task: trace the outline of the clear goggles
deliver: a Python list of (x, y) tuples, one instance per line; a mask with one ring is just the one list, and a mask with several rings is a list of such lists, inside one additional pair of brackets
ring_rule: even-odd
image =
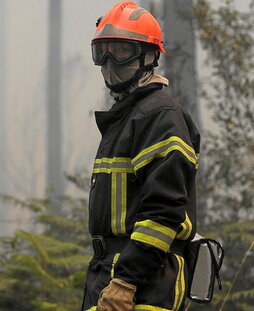
[(142, 49), (141, 45), (137, 42), (133, 41), (119, 40), (115, 41), (106, 39), (104, 40), (96, 40), (92, 42), (92, 57), (95, 65), (103, 65), (107, 58), (111, 58), (116, 64), (124, 64), (137, 58), (142, 54)]

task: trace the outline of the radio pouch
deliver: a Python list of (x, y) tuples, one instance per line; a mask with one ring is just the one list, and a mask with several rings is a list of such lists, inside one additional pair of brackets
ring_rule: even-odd
[(187, 252), (187, 262), (189, 274), (189, 281), (188, 298), (197, 303), (207, 303), (212, 300), (215, 280), (216, 277), (219, 289), (222, 289), (219, 271), (222, 265), (224, 255), (224, 251), (220, 243), (214, 240), (202, 237), (198, 234), (196, 234), (193, 240), (189, 244)]

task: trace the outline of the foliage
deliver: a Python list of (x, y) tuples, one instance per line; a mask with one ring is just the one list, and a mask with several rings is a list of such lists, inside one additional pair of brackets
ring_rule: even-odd
[(207, 53), (207, 61), (211, 66), (212, 71), (207, 84), (203, 86), (203, 97), (208, 103), (213, 115), (213, 119), (218, 128), (214, 131), (207, 134), (203, 139), (203, 159), (205, 167), (205, 173), (202, 191), (206, 198), (207, 208), (207, 219), (220, 220), (221, 218), (234, 221), (238, 219), (247, 220), (254, 217), (253, 209), (254, 203), (254, 179), (253, 175), (254, 165), (254, 143), (253, 139), (254, 127), (254, 107), (253, 103), (254, 87), (254, 40), (253, 36), (254, 24), (254, 15), (253, 2), (248, 12), (240, 12), (235, 9), (231, 0), (226, 1), (217, 9), (213, 9), (207, 0), (198, 0), (193, 10), (194, 19), (196, 23), (197, 32), (203, 46)]
[[(217, 239), (223, 243), (225, 250), (225, 260), (222, 269), (223, 291), (219, 293), (216, 289), (213, 302), (204, 307), (208, 311), (253, 311), (254, 299), (253, 243), (254, 239), (254, 180), (253, 176), (254, 166), (254, 144), (253, 140), (254, 126), (254, 108), (253, 104), (254, 86), (254, 40), (253, 36), (254, 24), (254, 1), (251, 2), (248, 12), (240, 12), (235, 9), (232, 0), (223, 1), (217, 9), (213, 8), (208, 0), (197, 0), (193, 8), (193, 16), (196, 26), (196, 30), (202, 45), (207, 54), (207, 63), (212, 71), (206, 85), (203, 81), (201, 94), (211, 110), (214, 123), (216, 127), (213, 132), (209, 131), (203, 136), (202, 155), (204, 169), (199, 186), (199, 201), (205, 204), (206, 208), (203, 212), (199, 212), (199, 226), (203, 231), (203, 235)], [(204, 306), (200, 306), (191, 303), (186, 310), (194, 311), (203, 310)]]
[(86, 202), (81, 199), (75, 199), (68, 197), (62, 197), (60, 202), (62, 209), (62, 216), (56, 215), (52, 212), (52, 207), (49, 203), (48, 198), (42, 199), (35, 199), (21, 200), (7, 196), (2, 196), (3, 199), (25, 208), (29, 208), (33, 213), (37, 226), (37, 232), (30, 232), (18, 229), (13, 237), (9, 237), (1, 238), (0, 277), (0, 310), (39, 311), (73, 311), (79, 310), (82, 299), (82, 291), (84, 284), (86, 267), (90, 258), (90, 251), (88, 245), (90, 244), (86, 225), (87, 221)]

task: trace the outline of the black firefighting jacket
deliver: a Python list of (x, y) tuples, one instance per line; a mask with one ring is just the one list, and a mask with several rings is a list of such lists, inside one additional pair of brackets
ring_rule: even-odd
[(162, 84), (154, 83), (138, 89), (122, 101), (115, 103), (109, 111), (103, 111), (95, 112), (97, 124), (102, 136), (94, 164), (89, 202), (89, 228), (92, 236), (114, 237), (129, 236), (130, 240), (122, 252), (115, 266), (114, 276), (137, 285), (149, 275), (159, 269), (172, 244), (181, 240), (188, 241), (194, 236), (196, 229), (195, 176), (198, 164), (200, 136), (193, 122), (187, 113), (168, 96), (162, 89)]

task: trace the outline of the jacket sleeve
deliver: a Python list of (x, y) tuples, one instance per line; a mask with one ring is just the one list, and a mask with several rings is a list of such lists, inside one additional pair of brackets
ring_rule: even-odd
[(121, 278), (128, 282), (138, 285), (147, 277), (161, 267), (173, 240), (189, 240), (195, 233), (195, 204), (190, 204), (190, 200), (194, 187), (198, 156), (198, 141), (197, 134), (187, 121), (182, 109), (179, 107), (174, 109), (161, 109), (139, 117), (134, 120), (134, 130), (132, 157), (132, 163), (138, 182), (141, 186), (140, 199), (136, 222), (130, 240), (115, 265), (115, 277)]

